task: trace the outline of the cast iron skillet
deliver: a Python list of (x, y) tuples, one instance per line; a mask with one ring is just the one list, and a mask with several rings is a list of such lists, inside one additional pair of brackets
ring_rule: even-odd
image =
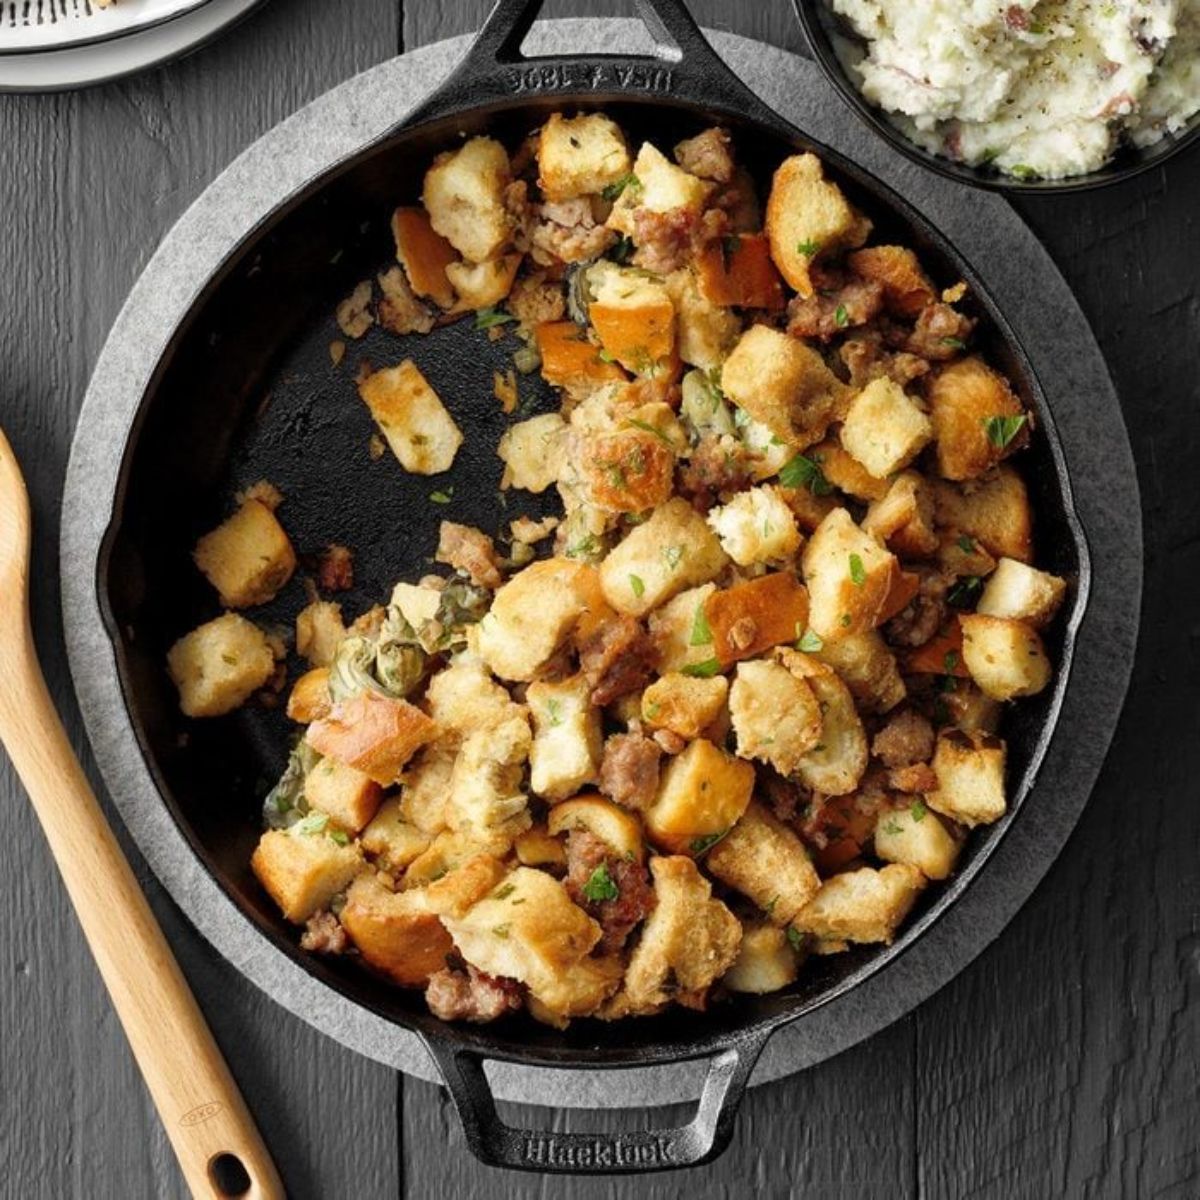
[[(726, 1146), (752, 1067), (771, 1032), (834, 998), (897, 958), (965, 890), (1022, 808), (1054, 729), (1090, 582), (1088, 555), (1049, 407), (1026, 357), (971, 266), (896, 194), (850, 162), (808, 138), (765, 107), (717, 59), (679, 0), (638, 0), (658, 48), (654, 57), (600, 56), (528, 60), (518, 49), (540, 6), (537, 0), (500, 0), (463, 64), (430, 100), (383, 138), (290, 198), (231, 251), (174, 332), (141, 402), (125, 449), (113, 515), (100, 556), (96, 584), (132, 726), (164, 802), (200, 860), (257, 931), (332, 989), (420, 1036), (445, 1078), (474, 1153), (488, 1163), (524, 1169), (589, 1173), (655, 1170), (707, 1162)], [(927, 894), (895, 944), (814, 960), (789, 992), (611, 1025), (580, 1021), (562, 1033), (521, 1018), (485, 1028), (446, 1025), (429, 1015), (420, 995), (381, 983), (346, 960), (305, 955), (249, 870), (263, 794), (281, 769), (291, 734), (282, 713), (253, 707), (221, 721), (186, 722), (164, 669), (165, 651), (181, 632), (216, 614), (215, 598), (189, 559), (195, 539), (222, 519), (237, 488), (266, 477), (285, 493), (282, 518), (301, 554), (341, 541), (356, 551), (356, 588), (344, 600), (350, 614), (381, 600), (396, 580), (425, 573), (444, 517), (498, 532), (517, 513), (541, 511), (529, 498), (500, 498), (496, 441), (507, 422), (491, 392), (493, 368), (509, 366), (513, 342), (489, 343), (467, 320), (402, 342), (376, 330), (352, 344), (340, 369), (331, 367), (332, 310), (357, 282), (392, 262), (388, 219), (395, 204), (414, 200), (430, 157), (463, 135), (488, 130), (512, 145), (553, 107), (605, 108), (633, 134), (666, 146), (718, 119), (732, 128), (742, 159), (762, 178), (785, 153), (812, 148), (876, 223), (877, 237), (914, 244), (943, 284), (966, 278), (976, 299), (983, 345), (1037, 414), (1038, 434), (1025, 458), (1045, 566), (1074, 582), (1053, 652), (1059, 668), (1054, 687), (1009, 716), (1012, 807), (1004, 820), (972, 837), (954, 880)], [(550, 1067), (628, 1068), (703, 1058), (711, 1062), (696, 1116), (686, 1127), (615, 1134), (549, 1134), (512, 1128), (500, 1122), (482, 1066), (487, 1059)], [(371, 419), (355, 394), (353, 374), (359, 360), (388, 363), (413, 356), (468, 434), (450, 474), (439, 478), (407, 477), (389, 455), (370, 458)], [(288, 625), (306, 600), (298, 580), (255, 619)], [(530, 377), (521, 381), (525, 412), (556, 409), (558, 399)], [(448, 505), (430, 502), (433, 491), (452, 496)]]
[(910, 160), (943, 176), (971, 186), (1012, 193), (1054, 194), (1086, 191), (1124, 181), (1160, 165), (1184, 148), (1200, 143), (1200, 113), (1192, 117), (1183, 130), (1146, 147), (1122, 146), (1110, 162), (1098, 170), (1082, 175), (1053, 180), (1040, 179), (1022, 180), (985, 166), (976, 167), (931, 153), (916, 145), (888, 120), (884, 112), (866, 100), (847, 73), (833, 46), (832, 31), (838, 28), (838, 20), (827, 7), (826, 0), (792, 0), (814, 60), (836, 91), (867, 127)]

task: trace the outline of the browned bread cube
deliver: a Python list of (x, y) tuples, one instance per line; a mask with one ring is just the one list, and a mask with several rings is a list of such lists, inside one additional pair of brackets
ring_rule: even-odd
[(379, 785), (362, 772), (331, 758), (324, 758), (310, 770), (305, 780), (304, 795), (309, 805), (328, 814), (338, 826), (352, 834), (357, 834), (375, 815), (382, 800), (382, 790)]
[(296, 566), (296, 557), (290, 541), (271, 508), (256, 499), (247, 499), (236, 512), (216, 529), (199, 540), (194, 551), (194, 561), (218, 592), (222, 603), (229, 608), (241, 608), (269, 603), (291, 578)]
[(750, 801), (755, 779), (753, 766), (729, 755), (707, 740), (697, 739), (689, 744), (684, 751), (669, 762), (662, 774), (658, 794), (644, 817), (648, 835), (655, 844), (674, 853), (700, 853), (729, 830), (742, 815)]
[(357, 769), (380, 785), (389, 786), (397, 782), (404, 766), (416, 751), (436, 736), (437, 728), (431, 719), (411, 704), (369, 691), (336, 704), (328, 716), (310, 725), (306, 735), (308, 743), (319, 753)]
[(361, 875), (350, 887), (339, 919), (365, 962), (400, 986), (423, 987), (433, 973), (445, 968), (447, 955), (453, 951), (453, 943), (437, 915), (430, 910), (423, 889), (415, 889), (394, 893), (373, 873)]
[(253, 623), (234, 613), (228, 613), (199, 627), (176, 642), (168, 652), (168, 671), (179, 690), (181, 710), (189, 717), (213, 717), (225, 714), (238, 707), (267, 682), (275, 671), (275, 656), (266, 635)]
[(305, 818), (287, 830), (267, 830), (262, 836), (250, 862), (255, 875), (289, 921), (301, 925), (317, 911), (326, 907), (336, 894), (343, 891), (364, 866), (363, 856), (355, 843), (330, 835), (337, 832), (326, 821), (322, 823), (319, 818), (315, 821)]
[(933, 429), (936, 440), (938, 469), (945, 478), (953, 480), (975, 479), (984, 474), (1003, 458), (1028, 441), (1028, 431), (1023, 406), (1005, 378), (976, 356), (958, 360), (939, 369), (928, 382), (927, 392)]
[(932, 764), (938, 787), (924, 797), (929, 807), (967, 826), (994, 823), (1006, 812), (1005, 777), (1006, 748), (1002, 740), (985, 734), (950, 731), (939, 736)]

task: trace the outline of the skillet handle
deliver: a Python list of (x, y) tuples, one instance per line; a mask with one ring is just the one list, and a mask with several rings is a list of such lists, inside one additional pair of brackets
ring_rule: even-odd
[(700, 1165), (718, 1157), (727, 1148), (753, 1067), (773, 1029), (755, 1029), (732, 1038), (725, 1049), (709, 1060), (708, 1072), (694, 1118), (686, 1125), (663, 1129), (642, 1129), (608, 1134), (515, 1128), (501, 1121), (483, 1066), (486, 1055), (438, 1035), (423, 1035), (424, 1044), (438, 1066), (461, 1121), (468, 1147), (478, 1159), (490, 1166), (537, 1172), (578, 1175), (638, 1174)]
[(424, 103), (405, 118), (404, 125), (418, 124), (469, 109), (512, 100), (552, 104), (584, 99), (591, 93), (624, 93), (722, 107), (757, 120), (771, 112), (737, 77), (711, 47), (682, 0), (637, 0), (638, 12), (656, 44), (653, 56), (597, 53), (543, 57), (524, 57), (520, 49), (545, 0), (498, 0), (461, 64)]

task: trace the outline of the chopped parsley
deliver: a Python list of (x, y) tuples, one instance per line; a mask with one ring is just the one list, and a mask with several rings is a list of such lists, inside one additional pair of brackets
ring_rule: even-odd
[(328, 814), (321, 812), (312, 812), (305, 816), (294, 825), (294, 832), (304, 836), (312, 836), (324, 832), (329, 822)]
[(842, 627), (849, 627), (852, 622), (851, 614), (847, 612), (840, 615), (839, 622)]
[(600, 349), (597, 354), (597, 357), (600, 362), (607, 364), (612, 364), (617, 361), (614, 355), (606, 349)]
[(961, 534), (957, 540), (957, 546), (965, 553), (976, 553), (976, 545), (973, 539), (967, 534)]
[(834, 315), (835, 324), (840, 328), (845, 328), (849, 322), (849, 314), (844, 304), (839, 304)]
[(692, 840), (690, 844), (690, 848), (695, 854), (699, 855), (704, 853), (728, 834), (729, 828), (718, 832), (697, 837)]
[(861, 588), (865, 585), (866, 579), (866, 570), (861, 556), (857, 553), (851, 553), (849, 556), (849, 567), (851, 582), (857, 587)]
[(453, 488), (451, 487), (445, 490), (437, 490), (429, 494), (429, 500), (434, 503), (441, 505), (445, 505), (451, 503), (453, 492)]
[(626, 424), (643, 431), (649, 433), (657, 438), (669, 447), (673, 447), (670, 439), (664, 432), (648, 422), (633, 418), (629, 418)]
[(512, 925), (506, 923), (499, 925), (495, 926), (492, 930), (493, 935), (501, 939), (508, 939)]
[(950, 650), (945, 653), (943, 663), (946, 673), (952, 673), (958, 665), (959, 660), (959, 656), (956, 651)]
[(798, 637), (797, 648), (802, 652), (811, 654), (819, 652), (824, 646), (823, 639), (811, 629), (807, 629)]
[(596, 537), (591, 534), (587, 534), (577, 542), (567, 547), (565, 555), (569, 558), (589, 556), (595, 554), (599, 549), (599, 544)]
[(1039, 177), (1039, 172), (1034, 168), (1025, 164), (1014, 164), (1006, 168), (1009, 174), (1018, 179), (1024, 181), (1034, 179)]
[(635, 597), (640, 599), (644, 595), (645, 589), (644, 581), (637, 574), (630, 574), (629, 579), (630, 587)]
[(505, 899), (509, 896), (516, 890), (515, 885), (511, 883), (507, 883), (493, 893), (493, 898), (497, 900), (501, 900)]
[(1015, 439), (1025, 424), (1027, 417), (1023, 414), (1013, 416), (1006, 416), (1000, 415), (984, 418), (982, 422), (989, 442), (998, 449), (1004, 449)]
[(601, 194), (606, 201), (615, 201), (622, 195), (627, 188), (641, 189), (642, 185), (636, 174), (631, 172), (603, 187)]
[(662, 551), (663, 557), (669, 570), (673, 571), (677, 569), (682, 561), (684, 554), (684, 549), (682, 545), (665, 546)]
[(916, 797), (913, 801), (909, 809), (910, 814), (914, 822), (920, 822), (924, 820), (927, 810), (925, 803), (920, 797)]
[(713, 635), (705, 613), (703, 602), (696, 607), (689, 643), (692, 646), (701, 646), (713, 644)]
[(546, 702), (546, 710), (551, 727), (556, 727), (562, 724), (562, 706), (560, 701), (551, 697)]
[(940, 339), (940, 344), (949, 348), (957, 350), (962, 350), (966, 348), (966, 344), (962, 339), (952, 336), (945, 336)]
[(813, 240), (803, 240), (797, 243), (797, 252), (808, 258), (814, 257), (821, 250), (821, 244)]
[(622, 235), (608, 252), (608, 257), (613, 261), (619, 264), (625, 264), (633, 254), (635, 247), (632, 239), (627, 236)]
[(340, 846), (347, 846), (350, 840), (347, 833), (339, 829), (334, 829), (328, 833), (329, 838)]
[(782, 486), (798, 489), (806, 486), (815, 496), (828, 495), (833, 489), (816, 461), (801, 454), (797, 454), (779, 471), (779, 479)]
[(793, 926), (789, 926), (786, 931), (786, 936), (789, 943), (796, 952), (799, 952), (802, 948), (804, 940), (804, 935)]
[(475, 318), (475, 330), (484, 330), (507, 323), (513, 322), (517, 319), (511, 314), (493, 307), (477, 310)]
[(883, 825), (883, 832), (892, 836), (900, 835), (903, 831), (901, 827), (893, 818)]
[(595, 902), (616, 900), (619, 896), (619, 888), (612, 878), (605, 863), (598, 865), (583, 886), (582, 892), (586, 899)]
[(973, 604), (982, 587), (982, 579), (978, 576), (969, 575), (961, 577), (949, 590), (946, 597), (947, 603), (954, 608), (967, 608)]
[(718, 674), (721, 669), (719, 660), (715, 657), (703, 661), (685, 665), (681, 669), (681, 673), (689, 677), (702, 678), (709, 678)]

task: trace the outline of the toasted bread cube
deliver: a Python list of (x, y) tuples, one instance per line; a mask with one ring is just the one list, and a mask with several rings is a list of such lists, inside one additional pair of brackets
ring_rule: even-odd
[(719, 675), (708, 678), (691, 677), (677, 672), (669, 672), (654, 682), (641, 694), (641, 718), (650, 729), (665, 729), (689, 741), (697, 738), (717, 720), (725, 705), (729, 690), (728, 680)]
[(627, 376), (619, 365), (600, 357), (601, 347), (589, 340), (583, 330), (572, 321), (540, 322), (535, 329), (535, 337), (541, 360), (541, 374), (547, 382), (563, 390), (574, 399), (586, 398), (604, 386), (625, 380)]
[(729, 502), (710, 511), (707, 520), (720, 539), (724, 551), (740, 567), (769, 562), (786, 562), (800, 550), (801, 538), (792, 512), (779, 488), (769, 484), (738, 492)]
[(944, 693), (942, 698), (945, 705), (949, 724), (964, 733), (995, 734), (998, 728), (1004, 712), (1003, 704), (988, 697), (968, 679), (960, 680), (952, 692)]
[(656, 902), (630, 958), (622, 989), (603, 1015), (608, 1018), (655, 1013), (674, 1001), (701, 1007), (706, 989), (734, 963), (741, 940), (741, 925), (725, 905), (712, 897), (711, 886), (688, 857), (657, 856), (650, 859)]
[(703, 518), (682, 497), (674, 497), (656, 509), (647, 521), (631, 530), (607, 556), (600, 567), (600, 580), (606, 602), (619, 611), (637, 617), (642, 616), (687, 588), (710, 581), (725, 567), (727, 560), (718, 540)]
[(885, 496), (872, 502), (862, 522), (863, 531), (883, 540), (894, 553), (903, 558), (926, 558), (938, 550), (939, 540), (934, 527), (935, 495), (924, 477), (914, 471), (904, 471), (893, 480)]
[(839, 639), (824, 642), (814, 657), (832, 667), (847, 685), (855, 701), (863, 711), (873, 713), (887, 712), (903, 700), (907, 693), (895, 657), (877, 630), (870, 630)]
[(592, 707), (589, 700), (591, 688), (584, 676), (579, 674), (561, 681), (540, 681), (529, 684), (526, 698), (534, 723), (534, 739), (530, 753), (531, 789), (535, 794), (551, 800), (561, 800), (576, 793), (586, 784), (597, 781), (602, 745), (599, 710)]
[(718, 241), (706, 242), (697, 255), (700, 291), (711, 304), (724, 307), (733, 306), (774, 311), (782, 309), (786, 302), (781, 279), (770, 255), (769, 241), (764, 233), (737, 233)]
[(921, 575), (914, 571), (905, 571), (901, 569), (894, 573), (890, 590), (879, 615), (877, 624), (881, 625), (904, 610), (919, 592), (921, 585)]
[(447, 827), (446, 807), (453, 770), (460, 744), (458, 739), (440, 738), (416, 756), (404, 772), (401, 799), (403, 816), (423, 833), (433, 838)]
[(397, 258), (403, 267), (412, 291), (419, 297), (431, 299), (443, 309), (450, 309), (456, 302), (455, 289), (447, 275), (447, 267), (459, 261), (457, 253), (447, 240), (433, 230), (428, 214), (421, 207), (400, 207), (395, 210), (392, 220), (392, 230), (396, 246)]
[(586, 501), (602, 511), (640, 513), (663, 504), (673, 493), (675, 458), (672, 448), (656, 434), (636, 428), (592, 434), (581, 439), (580, 468), (586, 488)]
[(1066, 580), (1007, 557), (1001, 557), (983, 590), (976, 608), (978, 613), (989, 616), (1019, 620), (1035, 629), (1041, 629), (1053, 619), (1066, 594)]
[(449, 470), (462, 442), (461, 432), (435, 392), (412, 360), (406, 360), (399, 365), (374, 372), (359, 384), (359, 392), (394, 454), (406, 471), (417, 474), (430, 475)]
[(445, 829), (434, 837), (428, 848), (409, 865), (404, 877), (405, 888), (421, 887), (427, 890), (431, 906), (440, 916), (450, 912), (461, 914), (502, 877), (506, 869), (500, 859), (508, 854), (514, 841), (510, 831), (503, 829), (482, 830), (465, 826), (455, 830)]
[(457, 293), (458, 299), (452, 311), (459, 312), (489, 308), (499, 304), (509, 295), (523, 258), (522, 253), (506, 254), (480, 263), (456, 262), (446, 267), (445, 274)]
[(963, 635), (962, 658), (972, 678), (984, 693), (993, 699), (1002, 701), (1038, 694), (1051, 681), (1052, 669), (1040, 637), (1035, 630), (1023, 622), (1007, 618), (975, 614), (961, 614), (960, 619)]
[(839, 508), (829, 514), (810, 538), (802, 557), (803, 572), (810, 599), (809, 625), (822, 638), (828, 641), (873, 629), (888, 597), (898, 565), (894, 556), (857, 525), (847, 510)]
[(649, 632), (658, 654), (658, 670), (663, 674), (680, 671), (689, 666), (695, 666), (712, 659), (714, 652), (714, 646), (702, 637), (695, 638), (697, 614), (702, 612), (706, 602), (716, 591), (715, 584), (708, 583), (686, 590), (663, 605), (650, 615), (648, 623)]
[(503, 680), (530, 681), (548, 663), (588, 611), (591, 602), (589, 583), (594, 574), (594, 568), (568, 559), (554, 558), (534, 562), (512, 577), (496, 592), (491, 609), (476, 627), (475, 648), (493, 673)]
[(849, 390), (831, 371), (816, 351), (794, 338), (763, 325), (752, 325), (742, 336), (722, 366), (721, 385), (727, 397), (788, 446), (799, 450), (821, 440)]
[(709, 850), (705, 863), (707, 870), (719, 880), (751, 899), (776, 925), (785, 926), (816, 896), (821, 884), (807, 850), (796, 833), (777, 819), (758, 802), (750, 804), (743, 816), (724, 838)]
[(328, 906), (334, 896), (345, 889), (365, 865), (358, 845), (352, 842), (345, 843), (330, 836), (331, 827), (313, 828), (313, 823), (303, 821), (286, 830), (268, 830), (263, 834), (251, 859), (252, 870), (288, 921), (302, 925), (317, 911)]
[(536, 826), (519, 835), (514, 842), (514, 849), (518, 862), (523, 865), (533, 867), (545, 866), (566, 867), (566, 853), (564, 845), (560, 839), (550, 834), (546, 828)]
[(640, 821), (633, 813), (598, 794), (593, 793), (557, 804), (550, 811), (547, 823), (547, 832), (555, 837), (574, 830), (585, 830), (596, 836), (610, 848), (615, 856), (639, 862), (646, 857)]
[[(1006, 379), (975, 355), (952, 362), (939, 369), (930, 379), (927, 389), (932, 425), (937, 444), (938, 471), (948, 480), (977, 479), (1011, 452), (1025, 444), (1028, 438), (1024, 410), (1020, 400), (1012, 391)], [(1010, 435), (1007, 431), (992, 424), (1005, 419), (1022, 421)]]
[(773, 259), (787, 283), (806, 299), (814, 293), (809, 271), (814, 260), (845, 247), (860, 247), (870, 233), (871, 223), (850, 205), (837, 185), (825, 180), (821, 161), (810, 152), (786, 158), (775, 171), (766, 211), (766, 227)]
[(292, 720), (305, 725), (328, 715), (333, 703), (328, 688), (329, 668), (321, 667), (312, 669), (299, 678), (293, 686), (287, 705), (287, 716)]
[(830, 437), (808, 450), (806, 456), (819, 466), (826, 480), (841, 492), (860, 500), (870, 502), (883, 498), (889, 489), (889, 481), (875, 477), (843, 447), (836, 437)]
[[(519, 866), (502, 879), (499, 885), (460, 916), (442, 916), (460, 954), (470, 964), (491, 975), (516, 979), (526, 984), (532, 994), (552, 1009), (559, 1009), (569, 989), (564, 975), (570, 968), (582, 962), (600, 939), (601, 927), (571, 900), (564, 886), (546, 872)], [(616, 984), (615, 978), (610, 988), (597, 988), (596, 1007)]]
[(530, 755), (532, 736), (524, 709), (514, 705), (516, 711), (503, 721), (471, 732), (465, 738), (453, 767), (446, 807), (447, 823), (454, 828), (470, 827), (477, 830), (502, 830), (514, 837), (530, 826), (531, 821), (523, 788), (524, 769)]
[(654, 375), (672, 355), (675, 347), (675, 306), (664, 284), (641, 272), (602, 260), (587, 272), (587, 282), (593, 298), (588, 308), (589, 318), (606, 353), (636, 375)]
[(552, 114), (541, 130), (537, 146), (538, 183), (545, 197), (551, 201), (561, 201), (602, 192), (604, 188), (625, 178), (631, 170), (631, 159), (622, 130), (612, 119), (599, 113), (582, 114), (570, 119), (557, 112)]
[(559, 413), (547, 413), (510, 426), (501, 437), (497, 452), (506, 467), (501, 488), (513, 487), (540, 494), (556, 482), (562, 465), (563, 441), (567, 426)]
[(914, 251), (906, 247), (890, 245), (863, 248), (850, 253), (846, 260), (851, 270), (862, 279), (878, 282), (883, 286), (885, 303), (888, 311), (898, 316), (911, 319), (916, 317), (922, 309), (938, 299), (936, 290), (922, 268)]
[(513, 701), (507, 690), (493, 679), (483, 663), (467, 655), (463, 655), (433, 676), (426, 691), (425, 708), (439, 728), (439, 745), (451, 744), (456, 749), (469, 734), (524, 714), (525, 708)]
[(968, 826), (993, 823), (1002, 817), (1006, 810), (1005, 777), (1006, 748), (1003, 741), (985, 734), (950, 731), (939, 736), (932, 763), (938, 788), (925, 796), (927, 805), (940, 813)]
[(309, 805), (328, 814), (339, 828), (356, 835), (375, 815), (382, 801), (382, 788), (361, 771), (330, 758), (322, 758), (309, 772), (305, 780), (304, 795)]
[(449, 241), (462, 256), (471, 262), (480, 263), (495, 257), (510, 239), (511, 227), (504, 194), (511, 178), (508, 156), (503, 146), (492, 138), (474, 137), (456, 150), (439, 154), (425, 175), (422, 198), (434, 230)]
[(327, 717), (308, 726), (306, 741), (319, 753), (357, 769), (382, 786), (390, 786), (398, 781), (403, 767), (419, 748), (434, 738), (438, 729), (431, 719), (411, 704), (369, 691), (337, 703)]
[(198, 541), (193, 556), (198, 567), (218, 592), (222, 604), (228, 608), (240, 608), (269, 603), (287, 583), (294, 572), (297, 560), (290, 541), (271, 508), (256, 499), (247, 499), (233, 516)]
[(753, 766), (729, 755), (703, 738), (689, 743), (682, 753), (670, 760), (661, 776), (658, 793), (644, 817), (647, 832), (654, 844), (674, 853), (701, 853), (714, 839), (724, 835), (740, 818), (749, 804), (755, 781)]
[(428, 849), (432, 838), (407, 819), (400, 794), (396, 794), (385, 799), (374, 816), (361, 832), (359, 842), (365, 853), (373, 858), (377, 866), (390, 873), (400, 874), (417, 858)]
[(845, 941), (860, 943), (891, 943), (899, 925), (910, 911), (926, 881), (918, 869), (908, 864), (889, 864), (881, 869), (863, 868), (836, 875), (825, 881), (816, 896), (794, 919), (794, 927), (824, 940)]
[(730, 694), (730, 713), (737, 738), (737, 752), (740, 757), (768, 762), (786, 777), (792, 775), (805, 755), (819, 743), (822, 729), (822, 713), (812, 689), (777, 661), (755, 660), (739, 663)]
[(1024, 482), (1012, 467), (1003, 464), (994, 475), (963, 485), (940, 481), (934, 483), (937, 525), (957, 530), (973, 538), (993, 555), (1010, 557), (1022, 562), (1029, 562), (1032, 556), (1032, 512)]
[(295, 630), (296, 653), (307, 659), (313, 668), (327, 668), (333, 661), (338, 646), (348, 633), (342, 619), (341, 606), (335, 602), (317, 600), (312, 602), (297, 614)]
[(721, 983), (732, 992), (750, 994), (766, 994), (780, 990), (794, 982), (798, 976), (800, 960), (797, 951), (791, 944), (784, 929), (769, 923), (758, 923), (744, 926), (738, 956), (722, 978)]
[(798, 528), (806, 535), (812, 533), (830, 512), (839, 505), (838, 499), (831, 495), (816, 495), (808, 485), (797, 487), (781, 486), (781, 491), (796, 518)]
[(850, 403), (840, 433), (842, 446), (876, 478), (885, 478), (909, 465), (931, 440), (933, 428), (929, 418), (913, 399), (906, 394), (901, 386), (887, 377), (881, 377), (870, 382)]
[(254, 624), (237, 614), (228, 613), (199, 627), (177, 641), (169, 651), (167, 661), (169, 674), (179, 690), (181, 710), (189, 717), (213, 717), (223, 715), (237, 708), (268, 681), (275, 670), (275, 657), (266, 635)]
[(618, 954), (599, 957), (591, 957), (580, 960), (560, 972), (551, 996), (529, 993), (526, 998), (526, 1008), (532, 1018), (557, 1029), (565, 1029), (574, 1017), (598, 1016), (604, 1004), (619, 987), (624, 969), (624, 961)]
[(917, 868), (927, 879), (938, 881), (946, 879), (953, 871), (960, 847), (943, 822), (923, 801), (916, 799), (906, 808), (884, 810), (879, 816), (874, 833), (874, 847), (876, 855), (885, 862), (907, 864)]
[(733, 310), (714, 304), (702, 293), (693, 274), (687, 270), (677, 270), (667, 277), (666, 285), (675, 306), (677, 333), (677, 352), (681, 361), (707, 371), (718, 369), (736, 344), (742, 330), (742, 321)]
[(958, 578), (965, 576), (976, 576), (982, 579), (991, 575), (996, 569), (997, 561), (979, 542), (953, 529), (943, 528), (938, 533), (937, 559), (943, 575)]
[(607, 222), (608, 227), (631, 238), (637, 232), (634, 215), (639, 209), (655, 213), (665, 213), (680, 209), (695, 213), (701, 211), (714, 187), (672, 163), (652, 143), (646, 142), (641, 146), (633, 167), (633, 176), (616, 200)]
[(394, 893), (373, 873), (361, 875), (350, 887), (339, 919), (365, 962), (400, 986), (424, 987), (433, 973), (445, 968), (447, 955), (453, 951), (453, 943), (437, 914), (431, 911), (423, 888)]
[(715, 592), (704, 603), (704, 613), (712, 638), (712, 653), (723, 668), (743, 659), (751, 658), (777, 645), (794, 641), (808, 622), (809, 600), (807, 592), (791, 571), (779, 571)]
[(821, 740), (796, 766), (795, 776), (809, 788), (829, 796), (847, 795), (856, 789), (866, 769), (869, 755), (866, 733), (849, 689), (831, 668), (811, 657), (792, 650), (781, 649), (776, 652), (781, 662), (792, 672), (806, 681), (816, 697), (822, 716)]

